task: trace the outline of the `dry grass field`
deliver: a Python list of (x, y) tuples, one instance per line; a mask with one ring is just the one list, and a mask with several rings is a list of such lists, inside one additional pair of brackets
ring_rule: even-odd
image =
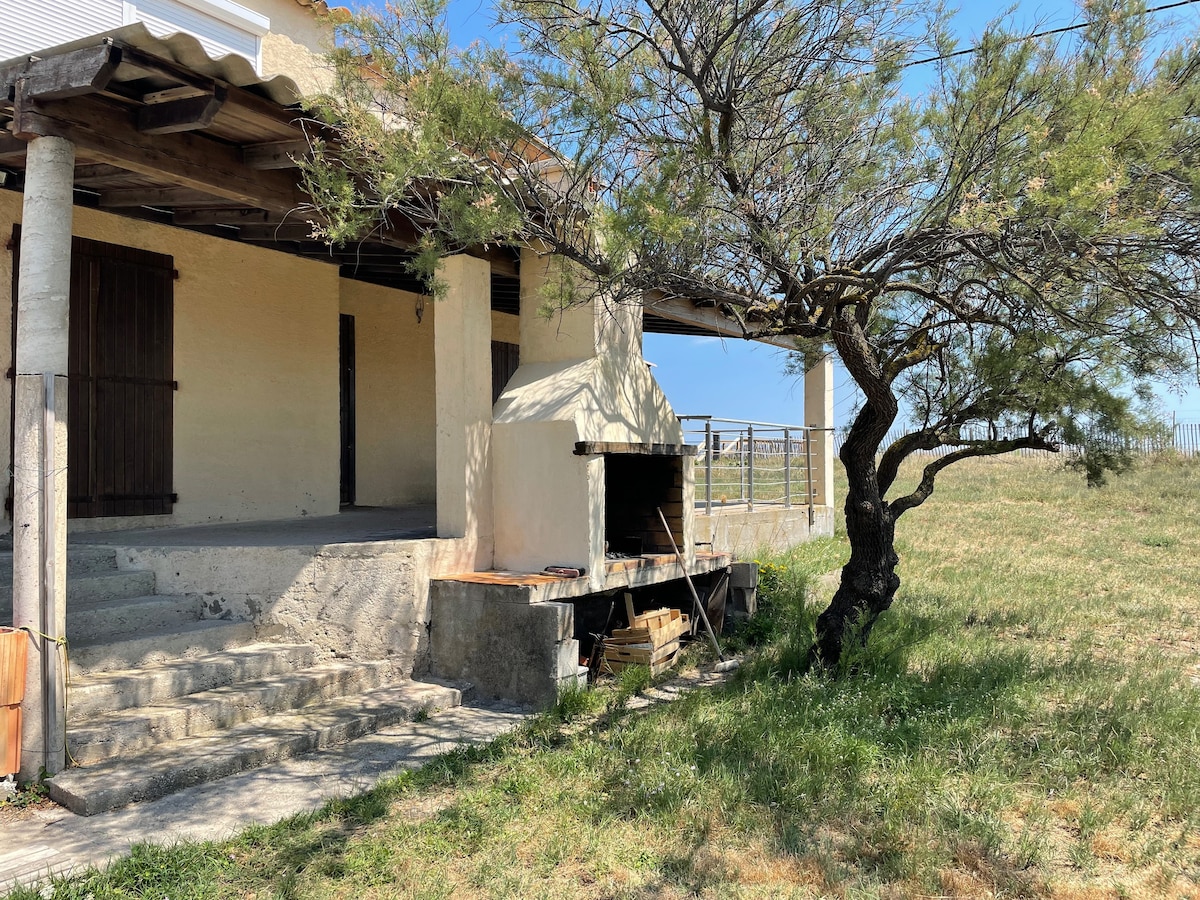
[(1160, 458), (1096, 491), (1048, 461), (1013, 459), (965, 464), (944, 474), (936, 498), (900, 523), (903, 593), (864, 651), (835, 679), (800, 671), (797, 665), (820, 601), (804, 601), (811, 576), (835, 567), (846, 551), (840, 540), (812, 543), (771, 561), (764, 574), (765, 616), (734, 639), (745, 648), (746, 665), (727, 688), (693, 693), (675, 703), (633, 712), (626, 701), (650, 682), (643, 669), (599, 691), (565, 696), (557, 709), (489, 747), (453, 754), (420, 771), (399, 776), (360, 797), (226, 842), (140, 850), (108, 871), (57, 883), (53, 897), (438, 898), (992, 898), (1200, 898), (1200, 463)]

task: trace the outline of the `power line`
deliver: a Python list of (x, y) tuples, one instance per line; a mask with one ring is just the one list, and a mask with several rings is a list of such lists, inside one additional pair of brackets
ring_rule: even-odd
[[(1065, 33), (1086, 28), (1093, 24), (1092, 20), (1067, 26), (1034, 33), (1020, 38), (1014, 38), (1003, 43), (1002, 47), (1042, 37)], [(950, 59), (978, 52), (982, 49), (980, 45), (946, 54), (906, 62), (900, 65), (901, 69)], [(1194, 4), (1200, 0), (1178, 0), (1170, 3), (1147, 9), (1135, 15), (1148, 15), (1167, 10)]]

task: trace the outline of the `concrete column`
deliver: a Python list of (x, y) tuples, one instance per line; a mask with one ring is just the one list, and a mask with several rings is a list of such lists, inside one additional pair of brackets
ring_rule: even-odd
[(804, 423), (813, 430), (810, 434), (813, 449), (812, 456), (815, 505), (833, 506), (834, 457), (833, 446), (834, 371), (832, 356), (826, 355), (807, 371), (804, 378)]
[(66, 601), (67, 383), (71, 237), (73, 208), (74, 146), (58, 137), (38, 137), (28, 145), (23, 205), (18, 297), (14, 426), (13, 601), (15, 626), (30, 629), (31, 641), (22, 711), (23, 719), (21, 779), (35, 779), (43, 767), (51, 775), (65, 766), (65, 710), (66, 654), (57, 642), (65, 636)]
[[(448, 286), (445, 295), (434, 305), (435, 382), (436, 404), (437, 536), (479, 539), (482, 556), (490, 557), (493, 531), (491, 455), (492, 406), (491, 357), (490, 263), (461, 254), (443, 260), (438, 278)], [(480, 564), (490, 564), (490, 559), (479, 559)]]

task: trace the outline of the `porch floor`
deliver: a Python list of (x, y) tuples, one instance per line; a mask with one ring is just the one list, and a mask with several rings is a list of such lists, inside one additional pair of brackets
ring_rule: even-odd
[(334, 515), (263, 521), (155, 527), (93, 532), (75, 532), (68, 535), (68, 544), (118, 546), (134, 548), (254, 546), (265, 547), (301, 547), (436, 538), (436, 510), (432, 504), (406, 507), (350, 507)]

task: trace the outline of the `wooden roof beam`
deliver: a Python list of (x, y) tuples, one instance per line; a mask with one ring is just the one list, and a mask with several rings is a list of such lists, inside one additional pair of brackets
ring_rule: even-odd
[(106, 89), (121, 58), (121, 50), (107, 40), (101, 44), (46, 58), (29, 57), (23, 62), (0, 69), (0, 83), (6, 86), (20, 84), (20, 91), (27, 97), (35, 97), (42, 100), (54, 100), (94, 93)]
[(141, 108), (137, 114), (137, 127), (142, 133), (160, 135), (202, 129), (210, 126), (225, 102), (227, 93), (224, 87), (218, 85), (212, 91), (195, 96), (184, 97), (151, 103)]
[[(662, 318), (697, 328), (716, 336), (744, 339), (747, 337), (743, 332), (739, 323), (723, 314), (715, 307), (698, 307), (690, 301), (682, 298), (660, 298), (648, 298), (644, 304), (646, 310)], [(788, 350), (795, 350), (794, 339), (787, 336), (750, 337), (749, 339)]]
[(106, 190), (99, 190), (99, 205), (104, 208), (126, 208), (146, 206), (165, 208), (180, 206), (195, 206), (199, 207), (219, 205), (228, 206), (229, 201), (211, 194), (186, 188), (130, 188)]
[(252, 169), (261, 170), (297, 168), (296, 158), (307, 156), (310, 148), (307, 140), (295, 140), (293, 141), (272, 142), (243, 146), (242, 153), (243, 162)]
[(257, 225), (280, 224), (284, 222), (284, 215), (260, 209), (238, 208), (222, 207), (224, 208), (200, 208), (174, 209), (174, 223), (183, 226), (196, 226), (219, 225), (238, 227)]
[(14, 103), (14, 133), (30, 138), (40, 135), (56, 135), (72, 141), (90, 160), (113, 165), (157, 180), (234, 201), (235, 205), (282, 211), (293, 210), (305, 202), (305, 195), (288, 173), (251, 170), (243, 164), (239, 149), (189, 132), (156, 136), (137, 130), (132, 111), (94, 98), (77, 97), (68, 102), (41, 103), (18, 91)]

